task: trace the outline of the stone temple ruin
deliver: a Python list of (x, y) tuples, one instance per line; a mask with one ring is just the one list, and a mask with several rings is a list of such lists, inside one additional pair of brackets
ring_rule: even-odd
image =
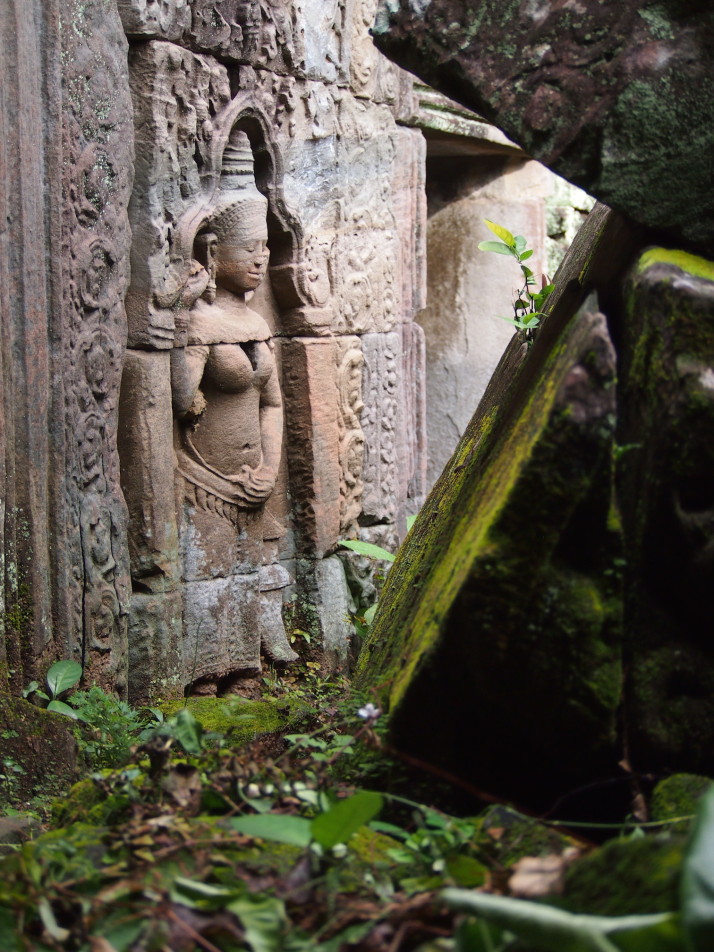
[[(713, 355), (712, 72), (714, 13), (705, 0), (582, 0), (578, 3), (445, 0), (5, 0), (0, 9), (0, 311), (0, 559), (0, 686), (15, 695), (59, 657), (81, 661), (85, 678), (135, 702), (160, 695), (250, 693), (266, 666), (308, 661), (326, 673), (349, 669), (356, 653), (352, 618), (376, 599), (375, 564), (338, 543), (355, 537), (394, 550), (405, 538), (407, 516), (422, 511), (388, 578), (355, 674), (357, 683), (381, 691), (396, 747), (509, 797), (527, 773), (536, 806), (618, 769), (713, 771), (714, 669), (711, 644)], [(529, 238), (533, 273), (549, 275), (592, 204), (544, 165), (601, 199), (567, 254), (533, 343), (495, 319), (512, 305), (513, 261), (476, 252), (488, 217)]]
[[(527, 230), (545, 269), (545, 206), (554, 182), (495, 129), (421, 84), (377, 53), (369, 34), (378, 4), (371, 0), (12, 0), (1, 13), (5, 98), (0, 164), (2, 216), (3, 409), (1, 419), (2, 676), (16, 691), (60, 656), (81, 661), (86, 679), (138, 700), (154, 691), (224, 693), (261, 673), (261, 661), (288, 664), (299, 650), (331, 670), (349, 663), (352, 612), (374, 599), (373, 563), (336, 547), (340, 539), (356, 537), (394, 549), (461, 433), (511, 332), (492, 320), (490, 350), (463, 321), (477, 302), (488, 316), (508, 307), (510, 278), (488, 261), (453, 301), (443, 268), (461, 269), (464, 249), (449, 250), (449, 234), (499, 214)], [(426, 170), (433, 209), (450, 208), (450, 218), (434, 229), (431, 311), (426, 305)], [(430, 416), (436, 458), (427, 481), (426, 434)], [(489, 281), (504, 303), (483, 303)], [(442, 437), (439, 422), (453, 412), (458, 418)], [(527, 201), (514, 198), (526, 179)]]

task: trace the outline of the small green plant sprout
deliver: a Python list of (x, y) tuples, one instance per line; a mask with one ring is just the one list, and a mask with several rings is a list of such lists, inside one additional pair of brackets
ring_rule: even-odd
[(382, 547), (371, 543), (358, 540), (340, 540), (338, 544), (355, 552), (360, 555), (379, 560), (394, 562), (395, 555)]
[(533, 255), (533, 250), (527, 248), (527, 240), (521, 235), (514, 236), (508, 229), (484, 218), (485, 225), (498, 237), (499, 241), (481, 241), (478, 246), (480, 250), (514, 257), (520, 266), (523, 284), (516, 294), (516, 298), (513, 304), (514, 318), (506, 317), (501, 318), (526, 333), (526, 339), (530, 341), (544, 314), (543, 308), (548, 297), (554, 288), (545, 274), (542, 276), (541, 291), (535, 291), (536, 280), (531, 269), (523, 263)]
[(37, 681), (30, 682), (22, 693), (25, 698), (38, 699), (47, 710), (64, 715), (76, 720), (79, 716), (75, 710), (57, 698), (78, 684), (82, 676), (82, 666), (77, 662), (70, 660), (61, 660), (53, 664), (48, 670), (46, 676), (46, 682), (47, 692), (41, 690)]

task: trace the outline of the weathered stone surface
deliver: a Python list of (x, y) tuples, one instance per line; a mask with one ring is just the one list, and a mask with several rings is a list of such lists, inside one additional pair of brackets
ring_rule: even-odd
[(184, 681), (182, 676), (181, 653), (182, 613), (183, 602), (181, 591), (145, 594), (137, 591), (132, 595), (128, 631), (130, 679), (129, 688), (129, 699), (133, 704), (146, 703), (157, 696), (164, 698), (183, 695)]
[(584, 781), (617, 761), (616, 714), (621, 694), (619, 585), (611, 571), (620, 551), (609, 476), (614, 416), (614, 352), (601, 314), (552, 317), (562, 330), (555, 340), (538, 339), (503, 401), (483, 403), (443, 477), (435, 487), (387, 579), (376, 621), (359, 662), (357, 684), (392, 684), (389, 693), (393, 742), (401, 749), (460, 774), (485, 789), (543, 805), (558, 792)]
[(129, 509), (129, 547), (132, 577), (136, 586), (140, 585), (144, 591), (160, 592), (175, 589), (178, 583), (177, 561), (178, 547), (175, 500), (172, 490), (174, 479), (174, 455), (171, 437), (173, 422), (171, 406), (170, 365), (168, 352), (128, 350), (125, 355), (122, 379), (118, 441), (121, 461), (122, 490)]
[(504, 225), (515, 234), (524, 236), (535, 253), (528, 263), (540, 286), (541, 274), (546, 270), (544, 201), (552, 176), (540, 165), (520, 159), (458, 160), (447, 158), (429, 159), (429, 214), (427, 232), (429, 269), (427, 305), (417, 316), (424, 330), (429, 358), (426, 366), (427, 428), (429, 444), (428, 485), (433, 485), (456, 447), (513, 332), (513, 327), (498, 317), (513, 317), (512, 305), (521, 273), (513, 258), (478, 251), (479, 242), (493, 237), (484, 223), (485, 218)]
[(402, 360), (402, 333), (393, 332), (386, 334), (367, 334), (362, 337), (362, 345), (365, 356), (365, 369), (363, 379), (363, 403), (362, 426), (365, 436), (363, 512), (367, 522), (388, 522), (401, 524), (405, 517), (402, 501), (398, 490), (401, 474), (406, 467), (406, 437), (402, 416), (404, 409), (403, 397), (405, 384)]
[(249, 575), (234, 575), (202, 581), (188, 581), (184, 583), (184, 606), (182, 654), (183, 683), (193, 684), (203, 678), (212, 688), (212, 693), (223, 687), (222, 679), (230, 680), (240, 676), (258, 675), (261, 670), (260, 647), (260, 596), (259, 575), (257, 571)]
[(361, 423), (361, 416), (364, 406), (362, 398), (362, 371), (364, 360), (359, 337), (346, 336), (337, 339), (337, 386), (339, 402), (338, 428), (339, 432), (340, 494), (340, 538), (350, 537), (356, 533), (359, 519), (362, 511), (364, 439)]
[(423, 504), (427, 490), (427, 471), (428, 451), (427, 428), (427, 391), (424, 384), (427, 373), (427, 359), (425, 335), (420, 325), (412, 320), (402, 325), (402, 349), (405, 378), (404, 407), (406, 420), (405, 431), (400, 436), (406, 443), (406, 464), (401, 472), (401, 494), (406, 498), (406, 515), (416, 514)]
[[(230, 614), (223, 589), (232, 577), (246, 580), (245, 618), (272, 619), (280, 634), (262, 637), (265, 654), (281, 662), (294, 657), (282, 634), (281, 605), (292, 580), (262, 589), (260, 609), (253, 605), (254, 574), (276, 573), (279, 561), (324, 558), (342, 537), (356, 535), (363, 517), (362, 346), (357, 334), (393, 332), (409, 383), (400, 388), (399, 467), (391, 490), (393, 515), (418, 506), (423, 490), (424, 434), (407, 435), (406, 421), (414, 415), (423, 431), (423, 405), (419, 391), (424, 355), (419, 329), (411, 329), (414, 310), (423, 301), (423, 141), (420, 133), (396, 127), (397, 70), (375, 53), (368, 35), (376, 0), (355, 3), (202, 2), (166, 5), (126, 0), (119, 7), (132, 44), (130, 68), (138, 147), (136, 179), (130, 210), (133, 231), (131, 287), (127, 298), (130, 352), (125, 373), (121, 448), (125, 489), (132, 509), (131, 530), (134, 586), (140, 594), (186, 585), (183, 617), (190, 651), (203, 609), (208, 627), (239, 625), (216, 635), (219, 642), (255, 634)], [(241, 135), (247, 135), (258, 189), (267, 200), (267, 239), (271, 257), (238, 321), (233, 305), (244, 292), (221, 277), (219, 256), (230, 235), (214, 222), (225, 189), (226, 158)], [(220, 362), (217, 348), (232, 347), (234, 363), (241, 349), (270, 350), (271, 398), (252, 413), (228, 411), (238, 402), (214, 378)], [(271, 487), (254, 507), (232, 497), (242, 484), (235, 447), (256, 440), (259, 425), (261, 451), (271, 470)], [(209, 652), (192, 667), (191, 680), (225, 690), (231, 675), (223, 662), (214, 664)], [(131, 639), (141, 642), (141, 624), (166, 626), (159, 606), (155, 620), (139, 604)], [(310, 565), (296, 580), (295, 594), (313, 602), (315, 567)], [(281, 440), (276, 411), (281, 391), (285, 398), (286, 424)], [(243, 674), (257, 670), (255, 645), (248, 660), (234, 659)], [(179, 552), (172, 549), (172, 507), (178, 514)], [(227, 317), (218, 336), (207, 333), (219, 311)], [(170, 454), (176, 454), (178, 480), (167, 478)], [(189, 593), (200, 593), (205, 609), (189, 605)], [(170, 373), (160, 352), (171, 350)], [(173, 402), (174, 436), (167, 424)]]
[(126, 616), (128, 593), (125, 508), (120, 494), (115, 440), (119, 379), (126, 330), (123, 297), (127, 282), (128, 223), (126, 213), (133, 168), (133, 136), (126, 70), (126, 43), (115, 9), (101, 0), (3, 5), (1, 26), (3, 71), (0, 161), (0, 208), (4, 224), (0, 259), (4, 406), (0, 452), (3, 457), (3, 624), (7, 626), (10, 646), (3, 651), (18, 687), (54, 657), (68, 654), (84, 662), (86, 678), (126, 691)]
[(346, 667), (351, 643), (354, 632), (350, 620), (350, 614), (354, 606), (346, 579), (342, 561), (338, 556), (331, 556), (316, 563), (315, 570), (315, 583), (316, 589), (314, 603), (321, 630), (322, 642), (326, 667), (335, 672)]
[[(613, 353), (602, 317), (572, 317), (588, 293), (610, 287), (635, 254), (636, 236), (612, 211), (597, 205), (559, 270), (546, 319), (531, 350), (515, 334), (460, 444), (432, 492), (387, 578), (375, 624), (358, 664), (357, 684), (392, 684), (387, 701), (392, 711), (395, 742), (405, 750), (446, 767), (486, 789), (539, 803), (616, 763), (616, 710), (621, 696), (619, 583), (613, 560), (619, 556), (619, 528), (613, 512), (609, 453), (614, 422)], [(521, 777), (529, 770), (529, 792), (524, 794)]]
[(466, 0), (435, 0), (417, 4), (409, 0), (382, 0), (377, 17), (376, 42), (391, 58), (438, 89), (494, 122), (529, 154), (637, 222), (665, 232), (677, 242), (689, 242), (711, 252), (714, 247), (714, 206), (710, 178), (714, 107), (712, 66), (707, 51), (714, 41), (714, 13), (704, 0), (684, 5), (677, 0), (658, 3), (641, 0), (589, 0), (579, 3), (484, 0), (476, 6)]
[(296, 542), (300, 554), (324, 556), (339, 540), (341, 501), (341, 475), (339, 454), (341, 415), (339, 409), (337, 381), (338, 353), (336, 341), (328, 340), (294, 338), (280, 342), (284, 372), (283, 380), (289, 453), (291, 459), (290, 482), (294, 505), (294, 517), (298, 536)]
[(674, 769), (714, 774), (714, 652), (711, 641), (711, 596), (714, 574), (714, 264), (694, 256), (655, 248), (646, 251), (631, 272), (627, 285), (620, 380), (621, 404), (618, 437), (621, 448), (619, 489), (627, 547), (626, 589), (627, 659), (629, 674), (627, 721), (633, 766), (657, 772)]

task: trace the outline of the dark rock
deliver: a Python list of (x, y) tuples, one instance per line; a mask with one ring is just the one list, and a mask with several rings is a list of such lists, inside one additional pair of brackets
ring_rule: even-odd
[(714, 193), (711, 188), (711, 157), (714, 145), (714, 71), (709, 53), (714, 43), (714, 10), (706, 0), (580, 0), (577, 4), (555, 0), (443, 0), (381, 0), (374, 41), (392, 59), (444, 93), (492, 121), (535, 158), (637, 222), (706, 251), (714, 251)]
[(515, 338), (452, 460), (427, 501), (388, 578), (372, 632), (359, 661), (356, 683), (384, 686), (391, 713), (392, 741), (400, 750), (445, 769), (484, 789), (542, 809), (560, 793), (590, 780), (616, 764), (616, 718), (621, 686), (620, 650), (619, 521), (612, 505), (611, 446), (615, 407), (614, 354), (602, 315), (572, 315), (607, 247), (608, 216), (600, 210), (588, 257), (577, 272), (571, 266), (583, 249), (577, 247), (556, 280), (558, 289), (551, 313), (525, 362), (522, 342)]
[(628, 279), (620, 374), (619, 491), (627, 547), (626, 594), (627, 664), (629, 671), (627, 718), (633, 767), (661, 772), (674, 770), (710, 774), (714, 773), (714, 648), (712, 644), (711, 593), (714, 586), (714, 288), (714, 264), (683, 252), (650, 249), (641, 258)]

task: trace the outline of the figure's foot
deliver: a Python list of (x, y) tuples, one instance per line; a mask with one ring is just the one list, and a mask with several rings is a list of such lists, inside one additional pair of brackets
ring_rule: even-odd
[(298, 660), (299, 656), (291, 647), (288, 641), (282, 626), (263, 635), (261, 647), (263, 652), (268, 660), (274, 663), (285, 664)]

